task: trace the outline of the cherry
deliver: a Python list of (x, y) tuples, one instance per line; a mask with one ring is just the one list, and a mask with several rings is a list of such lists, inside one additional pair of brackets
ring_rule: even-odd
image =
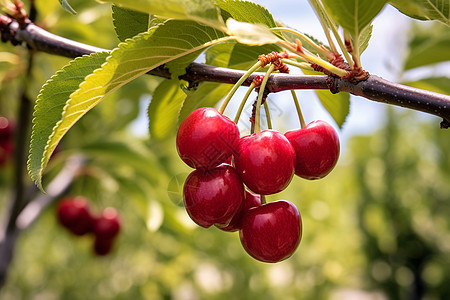
[(245, 191), (245, 196), (244, 201), (240, 209), (239, 210), (232, 219), (228, 225), (224, 227), (219, 225), (215, 226), (224, 231), (228, 231), (231, 232), (239, 230), (241, 228), (240, 224), (243, 216), (250, 208), (260, 206), (261, 204), (261, 200), (259, 195), (253, 194), (247, 191)]
[(94, 253), (100, 256), (103, 256), (108, 254), (111, 252), (114, 242), (114, 238), (110, 239), (106, 238), (102, 238), (96, 237), (94, 241), (93, 247)]
[(336, 164), (339, 156), (340, 149), (339, 138), (337, 133), (333, 127), (324, 121), (319, 120), (310, 123), (304, 128), (286, 132), (285, 135), (295, 149), (297, 161), (295, 170), (295, 174), (303, 178), (313, 180), (322, 178), (329, 174)]
[(193, 221), (199, 225), (206, 228), (216, 224), (227, 226), (240, 208), (244, 200), (244, 188), (235, 169), (231, 165), (223, 164), (211, 170), (196, 170), (191, 173), (186, 180), (183, 190), (183, 196), (184, 202), (187, 212)]
[(247, 253), (254, 258), (261, 261), (274, 263), (285, 259), (291, 256), (298, 246), (302, 236), (302, 223), (300, 214), (295, 205), (289, 201), (279, 200), (249, 209), (244, 215), (241, 224), (241, 228), (239, 233), (241, 242)]
[(295, 150), (286, 137), (277, 131), (271, 130), (266, 130), (256, 134), (254, 134), (241, 138), (234, 159), (234, 163), (241, 179), (250, 190), (258, 194), (266, 195), (280, 192), (287, 187), (293, 177), (296, 160)]
[(120, 224), (119, 215), (116, 209), (111, 207), (109, 207), (104, 209), (101, 215), (94, 220), (94, 233), (97, 238), (104, 239), (111, 239), (117, 236), (120, 230)]
[(61, 200), (58, 206), (57, 213), (59, 222), (66, 228), (73, 233), (80, 236), (93, 231), (93, 219), (89, 212), (89, 208), (87, 200), (83, 197), (79, 196), (76, 197), (67, 197)]
[(236, 124), (227, 117), (218, 112), (215, 108), (208, 107), (204, 107), (195, 110), (184, 119), (178, 130), (176, 139), (177, 151), (182, 160), (192, 168), (201, 169), (210, 169), (224, 162), (231, 156), (234, 151), (236, 144), (239, 139), (239, 130)]

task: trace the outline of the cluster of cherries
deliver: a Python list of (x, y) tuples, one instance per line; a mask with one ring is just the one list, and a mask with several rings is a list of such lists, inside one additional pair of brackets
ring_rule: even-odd
[(66, 197), (60, 200), (57, 209), (58, 222), (76, 236), (82, 236), (88, 234), (94, 234), (94, 242), (93, 247), (94, 253), (101, 256), (106, 255), (111, 252), (115, 240), (120, 231), (121, 223), (120, 225), (119, 215), (116, 209), (112, 207), (108, 207), (103, 210), (99, 216), (93, 215), (91, 212), (87, 199), (81, 196), (74, 197)]
[(307, 179), (318, 179), (324, 177), (335, 167), (339, 154), (339, 139), (333, 127), (322, 121), (316, 121), (303, 128), (283, 133), (273, 130), (265, 130), (258, 133), (241, 137), (237, 125), (227, 117), (210, 107), (204, 107), (194, 111), (183, 120), (178, 130), (176, 141), (178, 154), (185, 163), (195, 169), (186, 179), (183, 190), (183, 197), (186, 210), (192, 220), (200, 226), (207, 228), (213, 225), (224, 231), (239, 231), (240, 241), (249, 255), (258, 260), (265, 262), (277, 262), (290, 257), (299, 245), (302, 234), (302, 220), (297, 207), (291, 202), (282, 200), (265, 203), (265, 196), (277, 193), (285, 189), (291, 181), (294, 174)]
[(8, 118), (0, 116), (0, 167), (5, 165), (12, 155), (14, 147), (14, 137), (13, 139), (14, 131), (14, 126), (10, 120)]

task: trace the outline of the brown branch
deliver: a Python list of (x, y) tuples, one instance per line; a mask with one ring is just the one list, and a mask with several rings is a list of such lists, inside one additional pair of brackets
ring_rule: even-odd
[[(343, 79), (327, 76), (308, 76), (284, 74), (272, 74), (267, 85), (270, 92), (278, 92), (283, 90), (300, 89), (328, 89), (334, 93), (341, 92), (346, 92), (375, 101), (424, 112), (441, 117), (443, 120), (440, 127), (447, 129), (450, 125), (450, 96), (410, 87), (388, 81), (371, 74), (368, 79), (355, 84)], [(0, 20), (0, 29), (3, 41), (9, 40), (14, 44), (25, 44), (34, 50), (72, 58), (101, 51), (110, 51), (76, 42), (50, 33), (32, 23), (22, 29), (15, 21), (7, 20), (3, 16)], [(194, 84), (205, 81), (234, 84), (244, 73), (243, 71), (217, 67), (203, 64), (192, 63), (180, 78)], [(162, 66), (148, 72), (149, 74), (167, 78), (172, 77), (169, 71)], [(244, 85), (250, 85), (255, 76), (261, 75), (255, 74), (248, 78)]]

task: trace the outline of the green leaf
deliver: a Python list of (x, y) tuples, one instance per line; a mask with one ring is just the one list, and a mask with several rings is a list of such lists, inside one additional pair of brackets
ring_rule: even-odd
[(99, 140), (92, 143), (81, 145), (80, 150), (95, 159), (99, 159), (114, 163), (116, 165), (122, 165), (131, 166), (135, 172), (139, 172), (146, 180), (155, 185), (158, 181), (158, 167), (153, 163), (151, 159), (125, 143), (120, 141)]
[(323, 3), (328, 13), (335, 21), (352, 35), (355, 39), (358, 39), (363, 29), (371, 23), (374, 18), (378, 15), (386, 3), (386, 0), (322, 0)]
[(276, 43), (279, 39), (266, 25), (260, 24), (255, 24), (244, 22), (237, 21), (231, 18), (226, 21), (227, 29), (227, 33), (235, 37), (238, 42), (243, 43), (249, 45), (260, 45)]
[(125, 8), (153, 15), (156, 15), (169, 18), (188, 20), (192, 20), (218, 28), (223, 29), (223, 22), (217, 6), (213, 4), (211, 0), (103, 0)]
[(173, 136), (176, 131), (178, 114), (186, 97), (186, 93), (180, 88), (180, 80), (165, 80), (158, 86), (153, 95), (148, 109), (149, 127), (151, 138), (155, 138), (159, 140), (162, 140), (167, 138)]
[(41, 180), (43, 171), (53, 150), (49, 151), (48, 146), (48, 140), (51, 135), (56, 124), (61, 120), (64, 107), (71, 93), (78, 89), (80, 83), (84, 81), (85, 77), (103, 64), (106, 58), (109, 54), (105, 52), (81, 57), (74, 60), (46, 82), (37, 98), (33, 121), (33, 125), (28, 165), (28, 169), (30, 176), (35, 182), (38, 187), (43, 191)]
[(263, 24), (270, 28), (277, 27), (277, 25), (273, 17), (267, 9), (262, 6), (252, 2), (247, 1), (231, 0), (229, 1), (219, 0), (215, 2), (222, 11), (222, 15), (225, 20), (231, 17), (236, 20), (242, 22), (246, 22), (256, 24)]
[(372, 35), (373, 27), (372, 25), (368, 25), (370, 26), (366, 26), (361, 33), (359, 41), (359, 53), (361, 54), (365, 51), (368, 46)]
[(409, 52), (404, 62), (404, 69), (407, 70), (414, 68), (447, 61), (450, 61), (450, 51), (448, 50), (450, 47), (450, 32), (446, 26), (436, 23), (435, 26), (423, 28), (416, 26), (412, 28), (411, 32), (413, 35), (409, 43)]
[(276, 45), (270, 44), (259, 46), (251, 46), (243, 44), (233, 42), (231, 43), (223, 43), (210, 48), (206, 53), (206, 64), (237, 69), (241, 69), (246, 70), (256, 63), (259, 55), (263, 54), (267, 54), (273, 52), (278, 52), (282, 49)]
[(212, 107), (216, 105), (231, 89), (233, 85), (222, 84), (210, 82), (204, 82), (193, 92), (188, 94), (183, 103), (180, 111), (178, 117), (178, 126), (187, 116), (189, 114), (196, 109), (202, 107)]
[(320, 101), (323, 106), (333, 118), (338, 126), (342, 128), (345, 122), (350, 110), (350, 94), (345, 92), (340, 92), (336, 94), (332, 94), (329, 90), (315, 90), (316, 93)]
[(414, 81), (406, 81), (402, 82), (402, 84), (410, 86), (421, 89), (427, 90), (438, 93), (443, 94), (450, 95), (450, 78), (442, 76), (443, 77), (434, 77), (424, 78), (420, 80)]
[[(335, 121), (339, 128), (342, 128), (350, 111), (350, 94), (345, 92), (341, 92), (334, 94), (327, 90), (314, 90), (319, 99), (322, 105), (328, 112)], [(305, 75), (317, 75), (321, 73), (312, 71), (302, 70)]]
[(74, 15), (77, 14), (75, 10), (71, 7), (67, 0), (59, 0), (60, 3), (63, 8), (64, 9), (70, 13)]
[(128, 38), (131, 38), (140, 33), (148, 30), (149, 26), (150, 16), (149, 14), (127, 9), (112, 5), (112, 14), (114, 27), (118, 37), (120, 41), (124, 41)]
[[(33, 164), (30, 172), (33, 179), (41, 189), (41, 182), (42, 172), (58, 143), (72, 126), (85, 114), (94, 107), (106, 96), (118, 88), (136, 78), (165, 63), (171, 70), (185, 68), (191, 61), (183, 60), (183, 56), (189, 55), (221, 41), (222, 33), (210, 28), (191, 21), (170, 20), (160, 26), (151, 28), (148, 32), (139, 35), (120, 44), (118, 48), (112, 51), (104, 64), (90, 75), (86, 77), (75, 92), (61, 95), (60, 89), (49, 89), (44, 98), (58, 97), (58, 99), (71, 95), (63, 110), (62, 117), (54, 127), (47, 127), (47, 131), (53, 128), (49, 135), (39, 132), (38, 136), (43, 140), (47, 140), (45, 150), (33, 155)], [(40, 166), (36, 165), (36, 160), (41, 162)], [(71, 77), (65, 77), (67, 81)]]
[(388, 2), (395, 7), (401, 12), (413, 18), (421, 20), (437, 20), (449, 26), (450, 26), (450, 1), (434, 0), (392, 0)]

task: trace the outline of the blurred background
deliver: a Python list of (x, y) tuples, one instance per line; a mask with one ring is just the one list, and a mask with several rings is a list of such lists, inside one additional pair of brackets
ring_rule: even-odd
[[(95, 211), (111, 205), (120, 211), (123, 227), (112, 253), (104, 257), (94, 256), (91, 237), (74, 237), (57, 223), (54, 203), (48, 207), (35, 223), (20, 235), (6, 284), (0, 290), (0, 299), (173, 299), (177, 300), (222, 299), (450, 299), (450, 293), (450, 144), (449, 131), (439, 129), (439, 119), (423, 114), (390, 107), (357, 97), (351, 97), (351, 112), (339, 134), (341, 138), (341, 158), (335, 170), (322, 180), (311, 181), (295, 178), (286, 190), (267, 200), (286, 199), (296, 204), (303, 217), (303, 238), (298, 249), (291, 258), (276, 264), (260, 263), (247, 255), (240, 244), (238, 233), (226, 233), (215, 228), (201, 229), (189, 219), (183, 207), (181, 191), (184, 180), (191, 170), (178, 159), (173, 136), (162, 141), (149, 138), (146, 108), (151, 99), (148, 95), (161, 80), (146, 75), (111, 95), (83, 118), (64, 138), (49, 166), (45, 181), (51, 181), (70, 156), (82, 152), (89, 160), (65, 194), (86, 196)], [(443, 55), (440, 61), (419, 59), (432, 56), (437, 47), (444, 50), (450, 39), (447, 28), (435, 23), (413, 22), (390, 6), (374, 22), (373, 38), (362, 58), (363, 65), (369, 72), (391, 80), (449, 94), (448, 63)], [(59, 1), (37, 1), (37, 24), (56, 34), (91, 45), (111, 49), (118, 43), (111, 20), (111, 6), (84, 0), (71, 0), (70, 4), (78, 13), (75, 17), (61, 9)], [(29, 99), (35, 99), (43, 83), (70, 60), (42, 53), (36, 54), (30, 82), (26, 76), (26, 49), (0, 43), (0, 115), (14, 121), (18, 108), (18, 100), (25, 80)], [(276, 19), (324, 41), (320, 26), (307, 1), (256, 1), (268, 8)], [(8, 161), (0, 167), (0, 216), (5, 217), (12, 193), (11, 189), (13, 169), (12, 162)], [(276, 129), (283, 130), (299, 127), (288, 103), (281, 94), (271, 96), (276, 105)], [(306, 120), (324, 119), (336, 126), (312, 92), (299, 91)]]

